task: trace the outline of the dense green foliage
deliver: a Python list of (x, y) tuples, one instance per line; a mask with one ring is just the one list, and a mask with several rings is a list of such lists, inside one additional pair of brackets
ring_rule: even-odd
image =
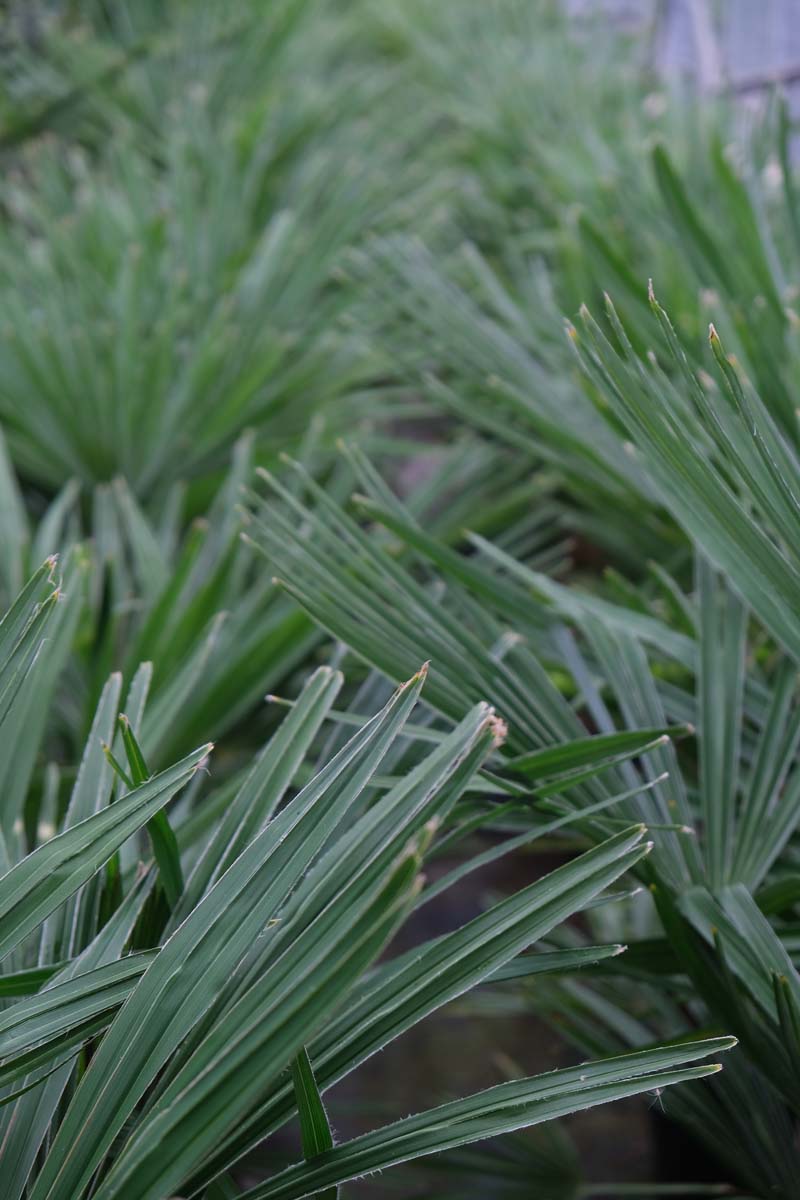
[[(706, 1147), (712, 1182), (676, 1194), (795, 1199), (800, 1189), (800, 882), (799, 521), (800, 203), (791, 167), (792, 123), (780, 98), (767, 97), (756, 117), (673, 90), (650, 69), (648, 40), (615, 38), (586, 18), (569, 27), (554, 0), (306, 0), (140, 3), (81, 1), (9, 8), (0, 56), (0, 691), (0, 1171), (4, 1200), (212, 1200), (341, 1196), (351, 1180), (436, 1153), (436, 1197), (536, 1195), (553, 1200), (617, 1193), (617, 1184), (584, 1178), (564, 1127), (538, 1125), (619, 1098), (646, 1095)], [(503, 1013), (554, 1024), (581, 1062), (460, 1097), (437, 1078), (408, 1116), (387, 1100), (366, 1134), (337, 1140), (322, 1097), (377, 1052), (453, 1001), (476, 1024)], [(474, 917), (405, 951), (390, 946), (402, 924), (445, 894), (469, 894)], [(525, 886), (486, 896), (479, 868), (526, 859), (533, 846), (555, 863)], [(300, 1131), (294, 1163), (277, 1134), (293, 1121)], [(245, 1174), (255, 1147), (268, 1170)]]

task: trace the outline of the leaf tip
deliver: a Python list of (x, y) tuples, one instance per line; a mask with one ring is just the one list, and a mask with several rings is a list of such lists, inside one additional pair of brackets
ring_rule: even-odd
[(421, 860), (432, 844), (441, 824), (439, 817), (433, 817), (425, 823), (417, 837), (409, 844), (408, 851)]
[(492, 712), (487, 719), (486, 724), (491, 733), (494, 747), (496, 749), (500, 748), (505, 742), (508, 735), (508, 727), (507, 722), (496, 714)]

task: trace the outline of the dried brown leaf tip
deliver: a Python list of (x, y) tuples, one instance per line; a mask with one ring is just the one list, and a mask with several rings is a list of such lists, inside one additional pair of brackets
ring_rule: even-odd
[(415, 684), (420, 680), (424, 682), (427, 676), (430, 665), (430, 660), (427, 660), (411, 678), (405, 681), (400, 685), (399, 690), (402, 691)]
[(503, 745), (507, 738), (508, 734), (508, 725), (502, 718), (493, 713), (488, 718), (487, 724), (492, 734), (494, 747), (498, 748)]

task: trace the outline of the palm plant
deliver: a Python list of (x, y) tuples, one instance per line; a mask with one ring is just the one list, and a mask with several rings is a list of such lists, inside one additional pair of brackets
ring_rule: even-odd
[[(192, 5), (169, 4), (166, 30), (159, 11), (121, 4), (109, 6), (111, 31), (99, 16), (77, 42), (146, 44), (134, 67), (114, 77), (115, 105), (102, 94), (94, 104), (112, 127), (96, 144), (82, 135), (79, 115), (62, 137), (39, 137), (10, 154), (3, 192), (0, 388), (0, 414), (12, 460), (25, 479), (52, 493), (74, 478), (89, 486), (122, 475), (134, 493), (157, 509), (175, 481), (202, 479), (206, 495), (242, 430), (253, 427), (262, 457), (300, 445), (313, 417), (333, 436), (355, 418), (358, 388), (374, 373), (373, 355), (359, 332), (346, 324), (352, 296), (337, 266), (344, 248), (377, 231), (409, 223), (431, 228), (442, 182), (426, 180), (425, 123), (404, 109), (396, 76), (368, 73), (345, 50), (352, 25), (346, 14), (306, 12), (306, 4), (285, 0), (265, 16), (260, 5), (243, 4), (234, 20), (226, 5), (210, 5), (199, 19)], [(377, 105), (394, 117), (391, 138), (365, 120)]]
[[(496, 974), (580, 907), (592, 902), (648, 852), (643, 825), (629, 827), (452, 932), (374, 967), (375, 960), (410, 907), (430, 899), (419, 871), (444, 820), (457, 809), (501, 744), (506, 730), (488, 707), (478, 703), (455, 729), (421, 745), (409, 723), (427, 672), (416, 674), (332, 756), (316, 766), (303, 788), (291, 787), (343, 683), (339, 673), (323, 667), (309, 679), (291, 713), (259, 754), (188, 872), (187, 807), (173, 804), (182, 788), (196, 801), (198, 774), (213, 748), (206, 744), (156, 775), (150, 775), (136, 737), (146, 703), (147, 672), (137, 673), (119, 719), (120, 677), (108, 679), (66, 808), (40, 796), (32, 846), (26, 846), (19, 809), (3, 812), (5, 868), (0, 883), (3, 1012), (0, 1016), (4, 1185), (8, 1197), (167, 1197), (180, 1188), (199, 1194), (248, 1149), (300, 1111), (306, 1159), (246, 1193), (250, 1197), (310, 1195), (368, 1171), (620, 1097), (703, 1077), (717, 1067), (686, 1065), (732, 1045), (731, 1038), (694, 1039), (510, 1083), (430, 1110), (333, 1148), (319, 1093), (426, 1014)], [(49, 563), (33, 577), (0, 625), (4, 735), (58, 609)], [(524, 974), (567, 969), (620, 952), (618, 946), (597, 946), (588, 951), (525, 955), (515, 968)], [(576, 764), (587, 764), (587, 746), (565, 746), (548, 767), (554, 787), (570, 789)], [(378, 770), (389, 761), (394, 777), (383, 782)], [(125, 853), (134, 838), (142, 858)]]
[[(503, 179), (513, 179), (513, 164), (557, 158), (558, 169), (527, 171), (528, 189), (548, 197), (540, 206), (510, 197), (492, 198), (496, 181), (488, 151), (474, 153), (472, 181), (459, 210), (463, 244), (424, 243), (403, 235), (382, 239), (349, 256), (348, 266), (368, 297), (357, 313), (405, 387), (422, 395), (436, 428), (447, 413), (451, 440), (467, 426), (481, 433), (517, 466), (521, 458), (554, 476), (568, 501), (570, 527), (630, 573), (647, 557), (670, 563), (690, 559), (687, 546), (665, 513), (653, 480), (631, 452), (626, 427), (597, 409), (563, 338), (563, 313), (575, 314), (582, 301), (602, 310), (604, 292), (611, 292), (628, 340), (640, 358), (655, 345), (669, 374), (675, 369), (663, 335), (652, 324), (645, 282), (653, 276), (691, 365), (708, 372), (706, 329), (712, 320), (729, 350), (740, 360), (787, 437), (797, 437), (791, 384), (796, 336), (797, 194), (791, 166), (792, 125), (786, 104), (776, 100), (750, 121), (725, 104), (702, 108), (673, 91), (634, 68), (630, 59), (598, 81), (589, 62), (573, 73), (579, 86), (563, 116), (571, 128), (543, 137), (543, 121), (527, 121), (542, 95), (561, 96), (556, 82), (545, 85), (547, 67), (508, 63), (532, 44), (530, 31), (512, 36), (503, 23), (527, 20), (513, 5), (501, 6), (506, 18), (485, 13), (484, 40), (465, 40), (472, 69), (457, 72), (466, 81), (483, 69), (508, 81), (518, 120), (495, 110), (499, 98), (484, 95), (480, 118), (465, 116), (466, 97), (453, 120), (470, 147), (478, 136), (511, 142)], [(557, 27), (537, 43), (557, 67), (586, 48)], [(436, 68), (455, 73), (456, 57), (433, 35)], [(620, 93), (606, 113), (602, 89), (613, 77)], [(492, 54), (505, 57), (506, 71), (491, 68)], [(524, 81), (532, 96), (526, 108), (518, 94)], [(600, 324), (613, 342), (616, 337), (603, 317)], [(457, 79), (449, 78), (448, 97), (457, 89)], [(601, 58), (607, 46), (595, 38)], [(637, 521), (625, 520), (634, 505)]]
[[(300, 26), (306, 57), (312, 50), (326, 65), (328, 49), (335, 55), (347, 24), (319, 19), (302, 0), (280, 0), (267, 11), (245, 0), (234, 8), (213, 2), (199, 9), (176, 0), (160, 5), (113, 0), (27, 6), (11, 1), (3, 46), (1, 149), (13, 151), (46, 134), (99, 152), (106, 140), (123, 130), (135, 136), (137, 143), (158, 158), (164, 131), (164, 115), (202, 80), (217, 118), (228, 104), (236, 107), (264, 101), (285, 68), (287, 55), (300, 54), (295, 35)], [(304, 102), (296, 114), (301, 125), (309, 119), (311, 109)]]
[[(205, 732), (218, 739), (257, 715), (266, 692), (277, 688), (308, 656), (321, 639), (313, 626), (255, 566), (253, 553), (241, 540), (240, 492), (252, 474), (253, 437), (245, 434), (234, 448), (233, 461), (204, 517), (186, 522), (187, 488), (178, 483), (157, 524), (148, 517), (122, 478), (94, 489), (88, 516), (78, 482), (70, 481), (35, 521), (26, 510), (26, 497), (5, 454), (0, 460), (0, 482), (6, 514), (0, 567), (1, 593), (9, 604), (35, 562), (52, 553), (65, 555), (66, 571), (74, 580), (48, 663), (41, 666), (43, 679), (31, 688), (31, 703), (37, 694), (45, 699), (26, 719), (35, 720), (42, 737), (58, 735), (78, 758), (109, 671), (118, 667), (129, 685), (142, 662), (153, 663), (149, 705), (141, 735), (149, 761), (158, 766), (186, 753)], [(26, 785), (18, 758), (15, 770), (23, 792)], [(58, 703), (49, 707), (46, 698), (55, 690)], [(90, 543), (81, 541), (86, 524), (92, 535)]]
[[(631, 902), (640, 915), (619, 937), (647, 936), (639, 952), (641, 986), (674, 990), (676, 1004), (656, 1006), (647, 1023), (629, 1022), (628, 1035), (636, 1041), (714, 1022), (737, 1033), (772, 1107), (796, 1115), (795, 1029), (800, 980), (792, 955), (794, 851), (797, 811), (795, 667), (776, 639), (790, 625), (788, 607), (780, 628), (752, 592), (753, 615), (734, 589), (756, 584), (753, 562), (741, 554), (749, 517), (743, 513), (735, 564), (715, 555), (725, 577), (698, 551), (694, 590), (688, 594), (661, 567), (643, 587), (626, 586), (625, 603), (565, 587), (479, 536), (469, 538), (475, 553), (467, 558), (437, 541), (362, 471), (367, 496), (356, 498), (359, 513), (376, 527), (360, 526), (308, 479), (309, 508), (269, 476), (269, 497), (254, 502), (255, 534), (286, 582), (282, 585), (316, 620), (377, 669), (395, 678), (404, 655), (426, 653), (438, 667), (425, 699), (440, 716), (458, 721), (476, 694), (487, 695), (510, 722), (507, 750), (492, 780), (498, 794), (520, 774), (534, 781), (565, 739), (612, 751), (641, 729), (652, 739), (669, 728), (696, 733), (697, 751), (653, 743), (646, 761), (621, 763), (603, 779), (578, 777), (566, 801), (570, 821), (589, 839), (608, 836), (620, 821), (643, 820), (653, 832), (654, 852), (637, 870), (649, 891)], [(652, 403), (635, 356), (621, 359), (594, 329), (593, 377), (606, 370), (608, 395), (622, 406), (621, 372), (628, 383), (625, 395), (647, 421), (670, 423), (676, 446), (640, 435), (654, 481), (675, 477), (675, 517), (709, 520), (702, 548), (712, 554), (717, 515), (692, 497), (687, 481), (719, 490), (719, 505), (736, 503), (727, 483), (715, 481), (699, 437), (687, 444), (683, 409)], [(734, 1168), (758, 1195), (793, 1194), (799, 1166), (781, 1140), (790, 1115), (761, 1127), (738, 1149)], [(487, 803), (475, 826), (506, 835), (485, 854), (494, 859), (526, 845), (541, 832), (533, 814), (517, 813), (509, 831), (505, 809)], [(756, 441), (751, 458), (764, 478), (758, 490), (753, 477), (748, 495), (766, 498), (766, 480), (788, 481)], [(736, 1140), (725, 1116), (740, 1081), (719, 1083), (723, 1111), (712, 1135), (723, 1148)], [(716, 428), (745, 442), (753, 427), (720, 399)], [(702, 1125), (701, 1105), (689, 1107), (691, 1123)], [(783, 599), (770, 592), (773, 609)]]
[[(309, 213), (317, 208), (312, 227), (286, 196), (271, 212), (258, 215), (264, 165), (255, 160), (248, 171), (236, 165), (236, 145), (228, 138), (198, 163), (192, 144), (172, 144), (167, 177), (127, 151), (109, 180), (95, 173), (65, 179), (60, 157), (37, 172), (35, 210), (28, 189), (10, 202), (23, 219), (9, 227), (2, 252), (6, 282), (2, 302), (5, 337), (0, 372), (0, 403), (11, 455), (25, 477), (54, 491), (73, 477), (88, 485), (123, 475), (135, 493), (162, 502), (171, 482), (219, 469), (241, 429), (254, 422), (267, 446), (296, 445), (317, 406), (331, 405), (356, 384), (360, 370), (358, 340), (334, 329), (342, 291), (330, 285), (330, 271), (348, 230), (319, 213), (321, 187), (331, 192), (326, 165), (309, 162), (297, 188)], [(347, 172), (331, 198), (331, 216), (355, 190), (368, 203), (363, 183)], [(347, 201), (355, 222), (369, 218)]]

